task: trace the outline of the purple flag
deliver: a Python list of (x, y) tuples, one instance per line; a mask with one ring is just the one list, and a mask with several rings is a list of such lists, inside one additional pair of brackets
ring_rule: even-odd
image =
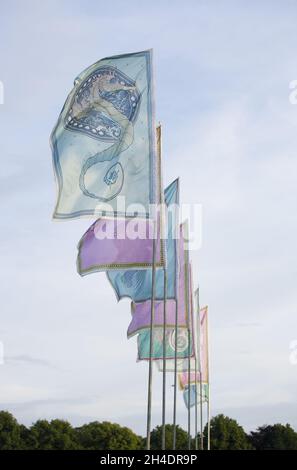
[[(91, 227), (86, 231), (78, 245), (77, 271), (81, 275), (85, 275), (94, 272), (116, 269), (146, 269), (152, 266), (153, 250), (153, 226), (154, 222), (152, 220), (132, 219), (106, 219), (102, 218), (93, 223)], [(162, 267), (164, 264), (164, 250), (163, 243), (160, 239), (160, 224), (158, 223), (156, 250), (156, 267)]]

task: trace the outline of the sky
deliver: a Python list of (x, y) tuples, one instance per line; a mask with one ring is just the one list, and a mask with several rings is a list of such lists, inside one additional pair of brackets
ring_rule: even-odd
[[(0, 27), (0, 80), (3, 86), (3, 102), (0, 106), (0, 204), (1, 208), (0, 255), (0, 340), (5, 354), (0, 368), (0, 408), (11, 411), (26, 426), (39, 419), (63, 418), (77, 426), (90, 421), (113, 421), (129, 427), (144, 436), (146, 428), (147, 363), (136, 363), (136, 338), (127, 340), (126, 332), (130, 319), (130, 303), (125, 299), (118, 304), (104, 273), (80, 277), (76, 271), (77, 242), (93, 220), (83, 219), (55, 223), (52, 218), (56, 195), (49, 136), (75, 77), (88, 66), (103, 57), (153, 48), (156, 86), (156, 118), (162, 123), (165, 184), (180, 176), (182, 202), (203, 205), (201, 249), (192, 252), (195, 285), (200, 285), (201, 304), (209, 307), (211, 414), (223, 413), (237, 420), (248, 431), (264, 424), (289, 423), (297, 430), (297, 366), (292, 345), (297, 339), (297, 310), (296, 299), (297, 107), (289, 101), (291, 81), (297, 79), (296, 42), (297, 1), (251, 0), (126, 1), (78, 0), (50, 1), (12, 0), (1, 4)], [(161, 423), (161, 373), (154, 371), (152, 427)], [(167, 422), (172, 422), (173, 377), (168, 376)], [(178, 398), (178, 423), (186, 428), (187, 413), (180, 392)]]

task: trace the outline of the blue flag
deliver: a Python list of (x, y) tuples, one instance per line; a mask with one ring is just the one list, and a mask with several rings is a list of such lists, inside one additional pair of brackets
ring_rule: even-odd
[[(195, 406), (196, 398), (196, 390), (197, 392), (197, 404), (200, 404), (201, 399), (200, 396), (200, 383), (197, 383), (197, 389), (195, 384), (190, 384), (190, 389), (186, 387), (183, 392), (183, 397), (185, 405), (187, 408)], [(208, 383), (202, 383), (202, 403), (204, 403), (208, 402), (209, 394), (208, 387)]]
[(138, 217), (150, 217), (149, 204), (159, 202), (158, 173), (157, 165), (152, 70), (152, 51), (145, 51), (102, 59), (82, 72), (76, 79), (73, 88), (67, 98), (51, 137), (54, 168), (58, 186), (58, 198), (53, 218), (65, 219), (87, 216), (133, 217), (136, 209), (128, 206), (138, 204)]
[[(179, 190), (179, 180), (177, 179), (166, 188), (164, 193), (165, 201), (167, 208), (167, 226), (166, 247), (165, 251), (167, 271), (167, 298), (172, 299), (176, 298), (177, 284), (177, 238), (178, 216)], [(136, 302), (141, 302), (151, 298), (152, 286), (152, 269), (144, 270), (107, 271), (108, 278), (115, 291), (118, 300), (125, 297), (129, 297)], [(164, 295), (164, 273), (163, 269), (156, 269), (156, 283), (155, 300), (163, 299)]]

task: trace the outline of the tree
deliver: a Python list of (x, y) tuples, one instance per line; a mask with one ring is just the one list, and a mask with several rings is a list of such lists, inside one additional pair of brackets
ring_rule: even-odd
[(30, 434), (27, 438), (27, 444), (28, 448), (47, 450), (69, 450), (76, 449), (77, 445), (75, 432), (71, 425), (65, 421), (56, 419), (49, 422), (46, 420), (38, 420), (30, 429)]
[[(236, 421), (221, 414), (211, 419), (210, 424), (211, 448), (215, 450), (242, 450), (251, 449), (252, 447), (248, 439), (248, 437), (241, 426)], [(205, 426), (204, 433), (204, 437), (205, 443), (207, 438), (207, 426)]]
[(141, 446), (141, 438), (136, 435), (133, 431), (126, 427), (121, 427), (120, 425), (107, 422), (93, 422), (82, 426), (76, 429), (76, 432), (78, 447), (89, 450), (130, 450), (139, 449)]
[(250, 437), (251, 443), (256, 450), (297, 450), (297, 434), (292, 428), (289, 424), (284, 425), (278, 424), (273, 425), (267, 425), (259, 427), (256, 432), (251, 432)]
[[(186, 431), (185, 431), (177, 425), (176, 428), (176, 450), (184, 450), (188, 449), (188, 435)], [(151, 450), (160, 450), (162, 447), (162, 426), (157, 426), (151, 433)], [(173, 425), (167, 424), (165, 428), (165, 445), (168, 450), (172, 449), (173, 439)]]
[(21, 442), (20, 427), (17, 421), (12, 414), (6, 411), (0, 411), (0, 450), (16, 450), (21, 448)]

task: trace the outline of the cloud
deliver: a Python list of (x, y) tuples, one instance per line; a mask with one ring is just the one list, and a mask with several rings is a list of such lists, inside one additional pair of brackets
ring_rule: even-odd
[(45, 359), (35, 358), (25, 354), (21, 355), (9, 356), (4, 357), (5, 362), (12, 363), (22, 364), (22, 363), (26, 364), (30, 364), (39, 366), (48, 367), (55, 367), (55, 366)]

